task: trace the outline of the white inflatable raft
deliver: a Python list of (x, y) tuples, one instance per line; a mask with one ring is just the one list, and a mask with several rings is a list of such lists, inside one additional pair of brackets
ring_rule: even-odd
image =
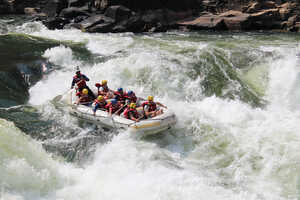
[(168, 109), (164, 109), (164, 113), (155, 117), (143, 120), (137, 122), (130, 120), (118, 115), (109, 116), (108, 112), (101, 110), (97, 110), (94, 117), (92, 107), (81, 105), (77, 105), (73, 104), (77, 101), (77, 97), (75, 95), (75, 91), (71, 90), (67, 96), (68, 103), (70, 104), (70, 113), (75, 116), (90, 122), (109, 128), (124, 129), (128, 129), (132, 132), (136, 132), (144, 136), (149, 135), (156, 134), (165, 130), (169, 129), (176, 124), (176, 117), (174, 113)]

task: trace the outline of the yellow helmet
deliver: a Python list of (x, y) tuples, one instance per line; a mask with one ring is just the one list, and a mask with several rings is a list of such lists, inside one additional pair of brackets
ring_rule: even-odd
[(103, 85), (107, 84), (107, 80), (102, 80), (101, 83)]
[(148, 96), (147, 100), (148, 98), (148, 101), (153, 101), (154, 97), (152, 96)]
[(102, 95), (99, 95), (97, 98), (98, 101), (102, 101), (104, 99)]
[(82, 90), (82, 93), (86, 95), (88, 94), (88, 90), (86, 88)]
[(131, 103), (130, 106), (130, 108), (134, 108), (132, 109), (136, 108), (136, 104), (135, 103)]

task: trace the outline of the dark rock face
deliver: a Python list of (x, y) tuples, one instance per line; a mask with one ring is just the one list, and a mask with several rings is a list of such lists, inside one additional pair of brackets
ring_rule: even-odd
[(300, 31), (300, 2), (297, 0), (255, 0), (251, 1), (245, 0), (187, 0), (183, 1), (179, 0), (153, 0), (149, 1), (133, 0), (0, 0), (0, 14), (5, 14), (14, 13), (42, 16), (46, 16), (44, 23), (49, 29), (78, 28), (88, 32), (149, 32), (166, 31), (170, 29), (199, 30), (222, 30), (233, 31), (266, 30)]

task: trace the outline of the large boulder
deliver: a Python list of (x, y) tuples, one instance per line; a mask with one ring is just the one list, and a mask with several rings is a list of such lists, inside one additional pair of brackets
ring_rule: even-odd
[[(105, 27), (105, 30), (107, 30), (108, 24), (111, 24), (112, 27), (115, 22), (112, 18), (107, 17), (101, 14), (98, 15), (95, 15), (88, 18), (79, 23), (80, 26), (79, 27), (84, 31), (91, 32), (95, 32), (96, 30), (100, 30), (101, 26), (98, 26), (98, 28), (91, 28), (99, 24), (104, 24), (106, 25), (101, 27)], [(101, 30), (100, 32), (102, 32)]]
[(89, 14), (87, 9), (84, 7), (79, 8), (75, 7), (69, 7), (64, 9), (60, 12), (59, 16), (65, 18), (69, 19), (73, 19), (79, 16), (90, 16), (90, 14)]
[(51, 30), (58, 29), (63, 29), (66, 24), (70, 23), (70, 21), (68, 19), (60, 17), (54, 17), (50, 18), (47, 18), (47, 19), (43, 21), (43, 23), (47, 28)]
[(191, 20), (183, 20), (178, 22), (177, 24), (180, 26), (185, 26), (192, 30), (227, 30), (226, 23), (225, 25), (224, 19), (216, 15), (208, 14), (207, 14)]
[(250, 14), (243, 13), (239, 11), (230, 11), (223, 13), (219, 16), (224, 19), (224, 22), (228, 30), (232, 30), (230, 31), (237, 30), (245, 30), (249, 29), (250, 24), (249, 19)]
[(118, 22), (129, 19), (132, 14), (132, 11), (129, 9), (123, 6), (119, 5), (117, 6), (111, 6), (107, 8), (104, 14), (106, 16), (113, 19), (117, 22)]
[(251, 25), (251, 30), (265, 30), (276, 29), (280, 29), (282, 25), (281, 24), (281, 19), (279, 11), (279, 9), (267, 9), (250, 15), (249, 18)]
[(245, 12), (248, 13), (254, 13), (258, 12), (262, 10), (268, 9), (272, 9), (277, 8), (276, 3), (272, 1), (258, 1), (256, 2), (251, 2), (248, 7), (249, 8), (246, 8)]
[(62, 10), (68, 7), (68, 0), (48, 0), (44, 7), (42, 8), (42, 12), (46, 14), (47, 16), (52, 17), (58, 16)]

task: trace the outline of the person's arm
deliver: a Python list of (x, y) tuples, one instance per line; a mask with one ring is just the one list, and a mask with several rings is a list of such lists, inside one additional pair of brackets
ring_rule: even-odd
[(82, 97), (80, 97), (76, 103), (78, 105), (79, 105), (81, 100), (82, 100)]
[(134, 121), (139, 122), (139, 119), (135, 118), (131, 112), (129, 114), (130, 119)]
[(162, 107), (167, 108), (167, 107), (159, 102), (156, 102), (156, 104)]
[(75, 79), (73, 77), (72, 86), (71, 84), (71, 88), (72, 90), (75, 84)]
[(85, 80), (85, 81), (89, 81), (89, 79), (86, 75), (82, 74), (82, 75)]
[(95, 116), (96, 111), (99, 107), (99, 106), (98, 102), (93, 109), (93, 115)]

